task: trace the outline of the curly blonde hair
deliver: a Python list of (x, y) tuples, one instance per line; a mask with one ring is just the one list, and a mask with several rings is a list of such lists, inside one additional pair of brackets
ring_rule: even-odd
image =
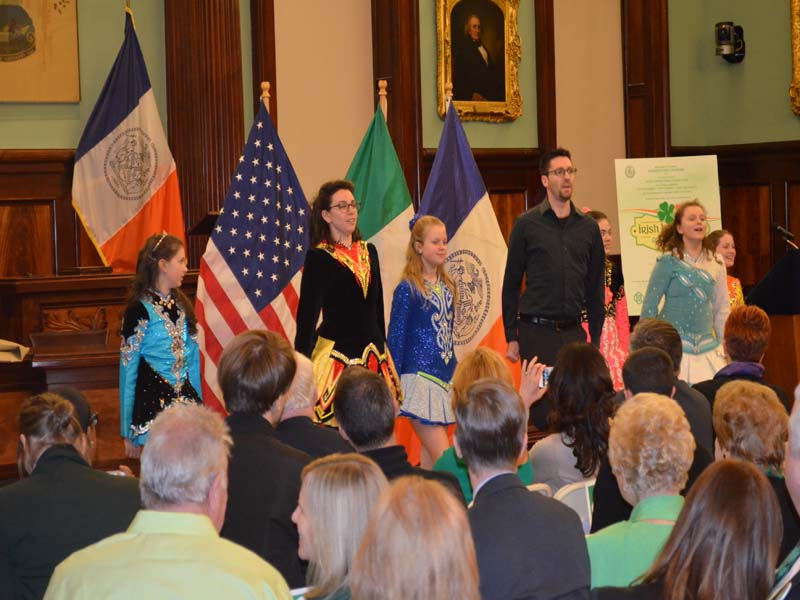
[(675, 494), (685, 487), (695, 448), (695, 441), (684, 412), (674, 400), (666, 396), (652, 393), (640, 393), (625, 402), (618, 410), (612, 422), (609, 440), (609, 459), (613, 473), (622, 479), (621, 491), (627, 491), (636, 503), (650, 496), (662, 494)]
[(732, 457), (751, 462), (763, 469), (769, 469), (782, 474), (785, 452), (785, 446), (788, 436), (789, 417), (785, 408), (771, 388), (754, 382), (738, 380), (726, 383), (717, 392), (713, 409), (713, 425), (719, 447)]

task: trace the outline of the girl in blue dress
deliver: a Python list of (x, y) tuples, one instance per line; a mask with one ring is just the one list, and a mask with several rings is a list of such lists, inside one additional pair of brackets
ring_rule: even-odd
[(657, 241), (658, 247), (666, 253), (658, 258), (651, 274), (641, 311), (641, 318), (657, 317), (673, 324), (682, 339), (683, 355), (680, 367), (680, 378), (690, 384), (711, 379), (727, 363), (721, 343), (730, 307), (725, 265), (716, 256), (708, 240), (705, 208), (695, 200), (684, 203), (676, 211), (674, 222), (664, 227)]
[(455, 284), (443, 267), (447, 256), (447, 232), (443, 222), (434, 216), (422, 216), (413, 224), (402, 279), (394, 291), (387, 342), (401, 380), (403, 403), (400, 414), (411, 419), (412, 425), (422, 444), (421, 466), (429, 468), (449, 446), (446, 426), (455, 422), (450, 395), (450, 385), (456, 362), (453, 337), (454, 305), (456, 297)]
[(188, 267), (183, 240), (166, 233), (152, 235), (140, 251), (137, 261), (137, 269), (123, 320), (121, 332), (120, 375), (121, 434), (124, 439), (126, 456), (137, 459), (146, 441), (151, 423), (160, 411), (174, 402), (201, 403), (199, 348), (197, 342), (197, 325), (192, 303), (179, 288)]

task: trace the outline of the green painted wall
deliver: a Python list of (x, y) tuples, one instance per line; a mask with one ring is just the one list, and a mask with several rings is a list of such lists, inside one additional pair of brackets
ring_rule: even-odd
[[(79, 0), (78, 7), (79, 62), (80, 71), (81, 101), (76, 104), (44, 104), (0, 103), (0, 148), (30, 149), (47, 148), (75, 148), (120, 48), (124, 34), (124, 0)], [(137, 34), (144, 56), (162, 121), (167, 128), (164, 0), (133, 0), (131, 4), (134, 12)], [(249, 1), (239, 0), (245, 7), (240, 13), (243, 65), (243, 83), (244, 131), (247, 136), (253, 119), (251, 40)]]
[[(124, 38), (125, 2), (121, 0), (79, 0), (78, 7), (79, 61), (81, 100), (78, 104), (32, 104), (12, 103), (0, 104), (0, 148), (75, 148), (107, 77)], [(162, 120), (166, 127), (166, 89), (164, 0), (134, 0), (132, 4), (137, 32)]]
[[(463, 122), (465, 131), (472, 148), (529, 148), (538, 146), (536, 99), (535, 28), (533, 0), (521, 0), (518, 15), (518, 25), (522, 46), (522, 56), (519, 75), (524, 114), (517, 120), (505, 123)], [(437, 148), (444, 121), (438, 116), (437, 101), (437, 72), (436, 0), (421, 0), (420, 5), (420, 41), (421, 91), (423, 148)]]
[[(672, 145), (693, 146), (738, 144), (795, 140), (800, 139), (800, 119), (791, 112), (788, 91), (791, 80), (790, 0), (669, 0), (670, 88)], [(746, 57), (741, 64), (730, 64), (715, 55), (714, 24), (720, 21), (730, 21), (743, 26), (746, 45)]]

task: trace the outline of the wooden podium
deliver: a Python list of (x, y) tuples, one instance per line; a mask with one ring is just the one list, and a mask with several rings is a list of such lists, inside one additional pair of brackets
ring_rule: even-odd
[(770, 317), (772, 331), (769, 346), (762, 362), (766, 370), (766, 380), (783, 388), (792, 399), (794, 390), (800, 380), (800, 250), (791, 250), (781, 258), (764, 278), (747, 296), (746, 302), (763, 308)]

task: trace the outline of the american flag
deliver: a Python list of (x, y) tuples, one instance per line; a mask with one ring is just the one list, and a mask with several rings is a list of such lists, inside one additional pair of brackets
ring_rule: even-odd
[(210, 406), (222, 410), (224, 406), (217, 382), (217, 365), (225, 345), (238, 333), (252, 329), (267, 329), (279, 333), (293, 344), (301, 273), (309, 241), (308, 221), (310, 210), (306, 199), (264, 104), (260, 102), (260, 107), (215, 226), (200, 264), (196, 306), (202, 369), (202, 387), (204, 402)]

